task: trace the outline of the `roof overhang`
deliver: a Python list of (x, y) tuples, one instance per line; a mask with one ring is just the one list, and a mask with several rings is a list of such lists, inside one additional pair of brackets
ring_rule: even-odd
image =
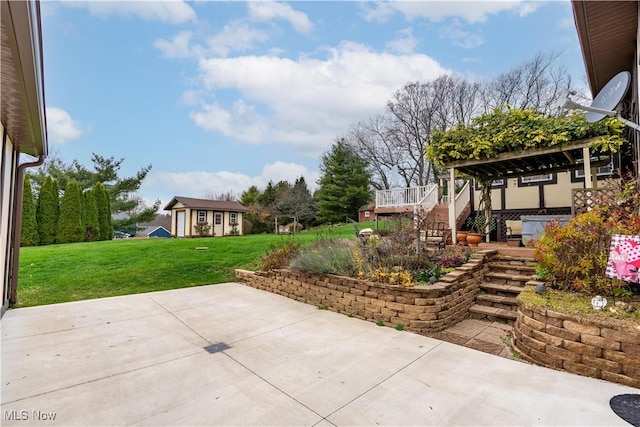
[(638, 1), (582, 1), (572, 0), (573, 13), (591, 92), (595, 96), (611, 78), (621, 71), (633, 71), (636, 43), (636, 39), (638, 24)]
[[(445, 168), (452, 168), (469, 176), (477, 179), (490, 181), (515, 177), (545, 174), (580, 169), (584, 168), (584, 159), (585, 149), (602, 137), (595, 137), (572, 142), (561, 147), (533, 149), (520, 152), (501, 153), (493, 159), (481, 160), (457, 161), (446, 164)], [(607, 165), (610, 161), (610, 154), (596, 154), (590, 153), (589, 157), (592, 167)]]
[(0, 107), (0, 119), (10, 139), (18, 151), (37, 157), (48, 154), (48, 149), (45, 110), (42, 44), (39, 3), (34, 1), (12, 1), (2, 0), (0, 12), (1, 19)]

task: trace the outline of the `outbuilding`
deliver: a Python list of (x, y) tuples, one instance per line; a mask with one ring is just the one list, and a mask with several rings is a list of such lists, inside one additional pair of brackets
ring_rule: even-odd
[(191, 198), (176, 195), (163, 210), (171, 211), (171, 237), (202, 237), (225, 236), (243, 235), (243, 214), (248, 211), (243, 205), (236, 201), (229, 201)]

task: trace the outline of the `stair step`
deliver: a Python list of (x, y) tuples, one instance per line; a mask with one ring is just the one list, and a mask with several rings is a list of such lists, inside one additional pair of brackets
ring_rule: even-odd
[[(507, 306), (513, 306), (517, 308), (517, 301), (516, 297), (505, 296), (492, 294), (479, 294), (475, 297), (477, 301), (482, 301), (491, 304), (497, 304)], [(482, 305), (487, 305), (486, 303)]]
[(525, 283), (531, 279), (532, 275), (516, 275), (505, 273), (490, 271), (491, 272), (485, 273), (485, 277), (492, 279), (504, 280), (510, 282), (520, 282)]
[(489, 282), (485, 282), (480, 284), (480, 289), (489, 293), (496, 294), (505, 293), (503, 294), (515, 295), (517, 296), (524, 288), (524, 286), (509, 285)]
[(473, 315), (487, 318), (491, 320), (496, 320), (498, 319), (505, 320), (508, 322), (515, 322), (517, 316), (517, 312), (510, 310), (503, 309), (475, 304), (469, 308), (469, 312), (473, 317)]
[(532, 275), (536, 272), (536, 267), (529, 265), (514, 264), (506, 263), (498, 261), (499, 262), (489, 262), (489, 268), (497, 270), (511, 270), (530, 273)]

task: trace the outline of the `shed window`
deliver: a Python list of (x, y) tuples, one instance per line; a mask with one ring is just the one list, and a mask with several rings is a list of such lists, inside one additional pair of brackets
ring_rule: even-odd
[(198, 218), (197, 222), (200, 223), (205, 223), (207, 219), (207, 212), (205, 211), (200, 210), (197, 212)]
[(220, 213), (216, 213), (215, 216), (215, 225), (221, 225), (222, 223), (222, 214)]
[(370, 216), (370, 211), (365, 211), (364, 213), (364, 217), (367, 218), (371, 217)]
[(237, 212), (230, 212), (230, 224), (236, 224), (238, 223), (238, 219), (237, 216), (238, 216)]

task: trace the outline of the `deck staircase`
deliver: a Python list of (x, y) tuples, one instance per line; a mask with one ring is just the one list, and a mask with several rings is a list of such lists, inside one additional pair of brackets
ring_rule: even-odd
[(523, 289), (525, 285), (535, 274), (535, 266), (530, 258), (502, 255), (496, 255), (489, 263), (489, 271), (485, 273), (483, 283), (480, 284), (480, 292), (475, 299), (475, 304), (470, 307), (469, 312), (471, 318), (494, 321), (500, 321), (510, 324), (515, 322), (518, 308), (516, 298)]
[[(434, 184), (429, 184), (427, 186), (376, 191), (376, 201), (375, 214), (409, 213), (414, 211), (414, 208), (419, 207), (425, 212), (429, 213), (429, 223), (434, 224), (439, 224), (439, 228), (449, 229), (449, 204), (447, 198), (440, 195), (440, 190), (438, 186)], [(470, 214), (471, 213), (469, 181), (456, 196), (455, 202), (457, 215), (456, 222), (456, 229), (460, 229)]]

